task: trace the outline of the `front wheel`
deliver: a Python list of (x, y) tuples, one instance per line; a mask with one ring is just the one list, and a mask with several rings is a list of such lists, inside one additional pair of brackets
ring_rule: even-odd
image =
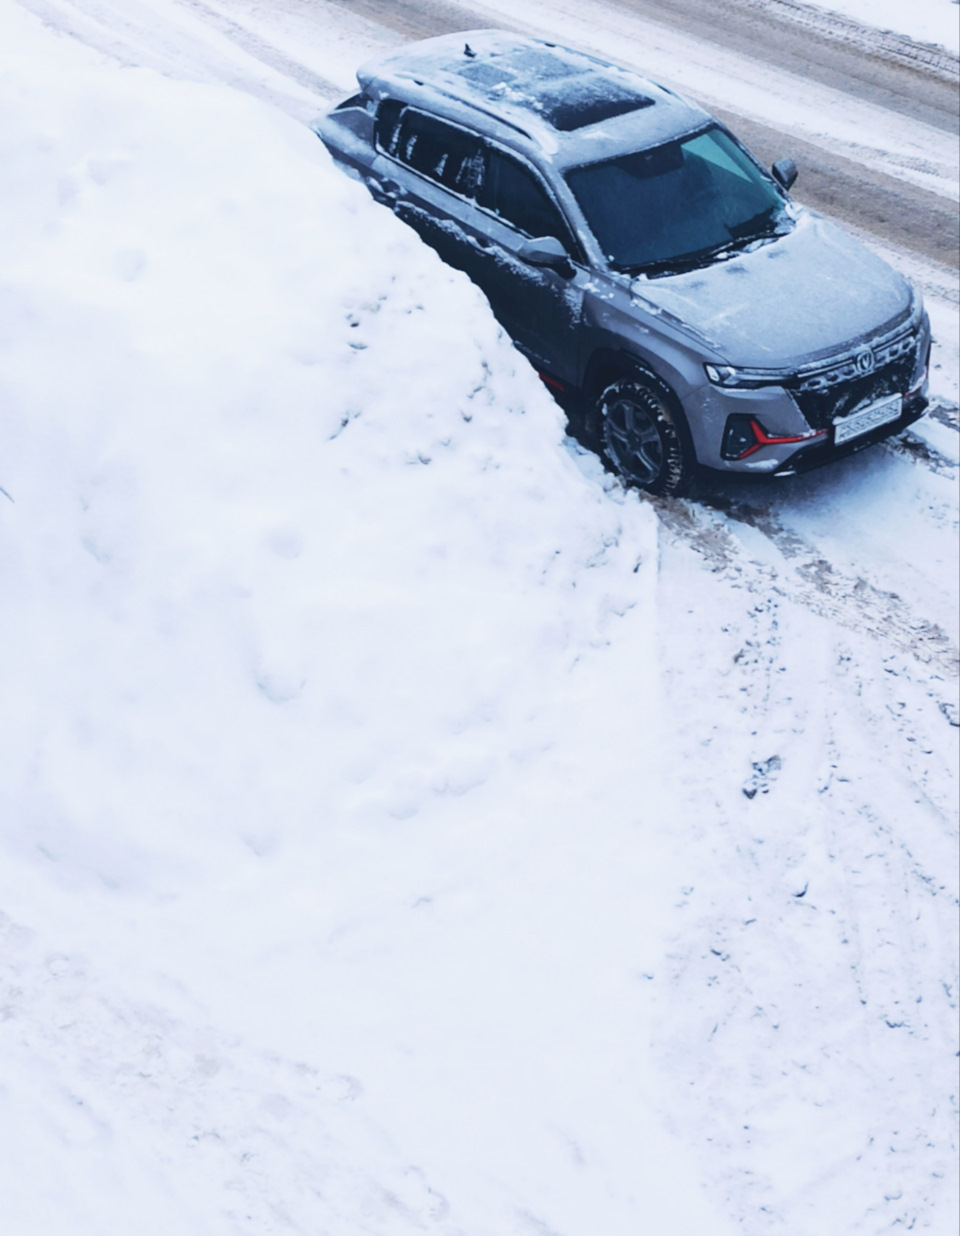
[(689, 485), (693, 469), (692, 452), (685, 440), (684, 432), (665, 392), (641, 377), (625, 377), (614, 382), (603, 391), (597, 403), (605, 454), (624, 481), (655, 494), (679, 494)]

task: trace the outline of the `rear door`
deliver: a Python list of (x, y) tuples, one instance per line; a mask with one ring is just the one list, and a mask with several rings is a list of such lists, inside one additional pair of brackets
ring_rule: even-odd
[[(579, 337), (587, 272), (579, 258), (579, 248), (546, 182), (532, 166), (493, 144), (485, 144), (481, 179), (475, 197), (484, 221), (479, 224), (486, 260), (482, 283), (498, 319), (539, 369), (568, 383), (577, 382)], [(564, 272), (524, 262), (519, 253), (527, 240), (553, 236), (563, 244), (572, 260)]]
[(381, 102), (376, 127), (377, 157), (372, 167), (378, 194), (450, 264), (464, 271), (485, 292), (500, 323), (540, 370), (571, 384), (577, 381), (577, 345), (586, 271), (574, 263), (566, 273), (531, 265), (518, 256), (526, 240), (555, 235), (576, 259), (577, 249), (570, 230), (544, 180), (532, 167), (471, 131), (392, 100)]

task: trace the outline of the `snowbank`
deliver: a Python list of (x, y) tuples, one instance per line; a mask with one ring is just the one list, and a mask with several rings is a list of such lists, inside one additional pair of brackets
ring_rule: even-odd
[(0, 676), (7, 723), (0, 755), (4, 1106), (0, 1168), (5, 1233), (309, 1232), (515, 1231), (635, 1233), (637, 1214), (673, 1234), (724, 1230), (700, 1201), (697, 1169), (664, 1127), (665, 1093), (648, 1058), (640, 972), (656, 956), (665, 897), (656, 857), (670, 848), (649, 791), (658, 754), (651, 652), (656, 546), (652, 513), (632, 497), (614, 501), (565, 448), (561, 414), (498, 330), (479, 294), (335, 169), (309, 131), (234, 93), (113, 66), (42, 28), (3, 0), (0, 157), (8, 171), (0, 213), (3, 276), (0, 336), (0, 511), (4, 584)]

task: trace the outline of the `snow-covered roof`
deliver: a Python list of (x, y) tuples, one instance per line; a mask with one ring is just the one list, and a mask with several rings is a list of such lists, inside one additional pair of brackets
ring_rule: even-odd
[(611, 153), (663, 141), (703, 124), (709, 117), (700, 108), (630, 70), (550, 42), (496, 30), (479, 30), (438, 37), (410, 45), (362, 66), (357, 75), (362, 88), (377, 97), (390, 93), (461, 119), (479, 111), (500, 127), (500, 136), (519, 144), (532, 143), (568, 166), (599, 156), (607, 146)]

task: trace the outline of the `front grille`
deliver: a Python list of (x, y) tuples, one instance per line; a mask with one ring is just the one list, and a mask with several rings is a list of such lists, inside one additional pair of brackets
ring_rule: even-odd
[[(812, 378), (805, 375), (792, 382), (785, 384), (812, 429), (827, 429), (837, 417), (846, 416), (859, 409), (892, 395), (905, 393), (909, 388), (916, 366), (916, 335), (909, 335), (906, 340), (908, 346), (895, 354), (892, 359), (885, 355), (886, 349), (874, 349), (878, 367), (865, 376), (856, 376), (855, 360), (844, 366), (844, 376), (832, 377), (841, 370), (839, 365), (829, 371), (830, 381), (822, 386), (811, 386)], [(853, 368), (853, 374), (845, 373), (847, 368)]]
[(869, 348), (864, 348), (838, 361), (831, 361), (819, 366), (806, 368), (797, 375), (798, 389), (802, 391), (824, 391), (851, 380), (866, 376), (858, 364), (866, 354), (872, 374), (902, 357), (915, 354), (917, 339), (916, 328), (909, 328), (893, 338)]

